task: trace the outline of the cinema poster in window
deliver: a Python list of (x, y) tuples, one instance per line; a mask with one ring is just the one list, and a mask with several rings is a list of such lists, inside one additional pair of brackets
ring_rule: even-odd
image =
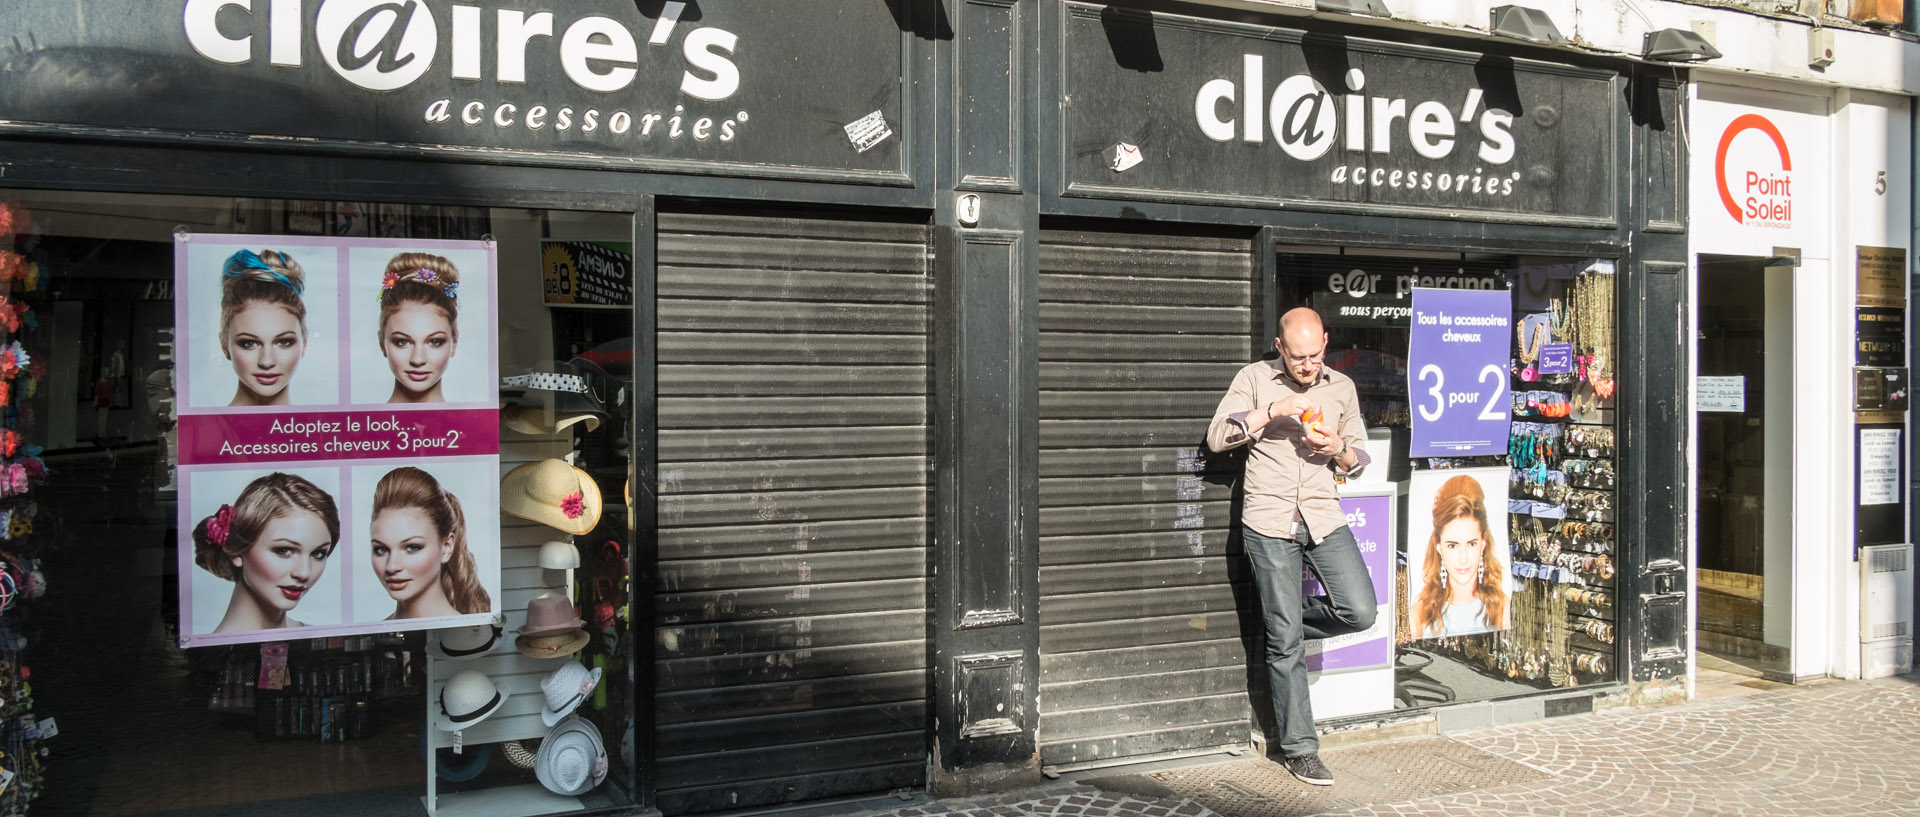
[(491, 621), (499, 600), (498, 472), (497, 255), (492, 242), (346, 237), (180, 233), (175, 248), (180, 495), (179, 511), (180, 641), (193, 646), (442, 627)]

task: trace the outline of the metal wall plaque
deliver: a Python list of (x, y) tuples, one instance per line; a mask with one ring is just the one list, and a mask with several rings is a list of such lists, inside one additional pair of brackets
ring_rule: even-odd
[(1863, 306), (1902, 307), (1906, 306), (1906, 253), (1905, 248), (1858, 246), (1856, 250), (1857, 304)]
[(1900, 367), (1906, 365), (1905, 309), (1901, 308), (1875, 307), (1856, 307), (1856, 365), (1867, 367)]

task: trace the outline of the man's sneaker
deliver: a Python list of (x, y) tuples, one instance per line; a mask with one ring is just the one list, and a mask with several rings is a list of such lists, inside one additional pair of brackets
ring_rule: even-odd
[(1282, 763), (1293, 776), (1304, 783), (1317, 786), (1330, 786), (1334, 783), (1332, 773), (1320, 759), (1317, 753), (1283, 758)]

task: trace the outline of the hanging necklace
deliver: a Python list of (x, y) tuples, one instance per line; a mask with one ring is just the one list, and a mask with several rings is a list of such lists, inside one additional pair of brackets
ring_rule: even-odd
[(1526, 330), (1529, 325), (1528, 321), (1522, 320), (1518, 328), (1518, 332), (1521, 348), (1521, 359), (1523, 363), (1532, 364), (1538, 357), (1539, 352), (1546, 338), (1542, 335), (1550, 330), (1545, 322), (1535, 322), (1531, 324), (1534, 330), (1530, 333)]

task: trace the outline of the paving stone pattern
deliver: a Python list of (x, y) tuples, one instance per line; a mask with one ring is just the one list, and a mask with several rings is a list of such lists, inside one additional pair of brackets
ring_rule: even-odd
[[(1920, 678), (1896, 678), (1862, 682), (1832, 682), (1661, 707), (1618, 709), (1401, 742), (1329, 750), (1323, 756), (1336, 775), (1401, 750), (1410, 766), (1432, 761), (1426, 753), (1491, 756), (1538, 772), (1485, 787), (1399, 797), (1385, 787), (1372, 799), (1355, 790), (1375, 781), (1375, 774), (1351, 775), (1327, 794), (1271, 798), (1184, 796), (1173, 771), (1132, 774), (1122, 769), (1022, 793), (926, 803), (895, 810), (868, 812), (871, 817), (1262, 817), (1315, 814), (1369, 817), (1540, 815), (1658, 817), (1678, 815), (1767, 815), (1771, 817), (1881, 815), (1920, 817)], [(1228, 792), (1255, 792), (1296, 785), (1276, 763), (1231, 760), (1188, 768), (1188, 773)]]

